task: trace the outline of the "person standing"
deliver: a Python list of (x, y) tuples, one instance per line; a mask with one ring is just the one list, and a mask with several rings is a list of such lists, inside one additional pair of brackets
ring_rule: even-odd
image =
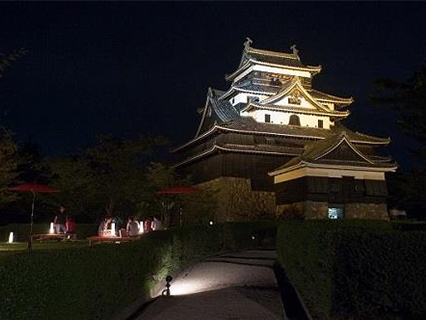
[(144, 232), (147, 233), (151, 231), (152, 229), (152, 219), (153, 218), (149, 217), (144, 221)]
[(66, 227), (65, 226), (66, 220), (65, 207), (62, 205), (60, 205), (58, 209), (59, 211), (57, 215), (56, 215), (54, 219), (55, 231), (56, 234), (63, 233), (67, 232), (66, 231)]
[(136, 222), (134, 216), (130, 216), (126, 228), (126, 230), (129, 236), (137, 236), (139, 233), (139, 225), (137, 221)]
[(162, 222), (156, 217), (153, 218), (152, 226), (152, 230), (156, 231), (161, 230), (163, 229)]

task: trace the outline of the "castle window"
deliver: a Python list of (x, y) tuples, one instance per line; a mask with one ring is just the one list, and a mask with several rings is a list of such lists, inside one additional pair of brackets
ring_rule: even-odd
[(300, 120), (298, 116), (296, 115), (291, 115), (289, 119), (289, 125), (301, 126), (300, 125)]
[(265, 121), (266, 123), (270, 123), (271, 121), (271, 116), (269, 114), (265, 114)]
[(323, 128), (323, 120), (318, 120), (318, 128)]
[(343, 217), (343, 206), (341, 205), (330, 205), (328, 209), (328, 218), (331, 219), (342, 219)]

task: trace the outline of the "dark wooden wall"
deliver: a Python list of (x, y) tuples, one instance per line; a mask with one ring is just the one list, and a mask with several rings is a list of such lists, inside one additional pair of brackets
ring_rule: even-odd
[(222, 152), (205, 158), (189, 165), (184, 168), (182, 172), (191, 174), (194, 183), (199, 183), (211, 180), (220, 177), (232, 177), (247, 178), (251, 179), (251, 185), (253, 190), (258, 191), (274, 191), (273, 178), (268, 175), (268, 172), (273, 170), (290, 160), (290, 157), (270, 155), (261, 155), (242, 153), (236, 153)]
[(352, 177), (335, 178), (317, 177), (305, 177), (281, 183), (275, 185), (276, 197), (276, 201), (277, 205), (304, 201), (308, 200), (342, 204), (349, 203), (382, 203), (386, 202), (387, 188), (385, 181), (369, 180), (357, 180)]

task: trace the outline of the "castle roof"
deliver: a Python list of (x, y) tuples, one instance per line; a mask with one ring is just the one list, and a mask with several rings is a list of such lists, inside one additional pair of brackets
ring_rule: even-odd
[(342, 131), (339, 133), (331, 136), (323, 140), (310, 143), (310, 144), (305, 145), (304, 151), (298, 156), (292, 159), (280, 167), (269, 173), (272, 176), (308, 166), (321, 167), (355, 167), (375, 169), (382, 171), (393, 171), (397, 168), (397, 164), (393, 162), (388, 158), (388, 161), (378, 160), (361, 152), (355, 144), (351, 143), (349, 135), (346, 131)]
[(321, 70), (321, 66), (311, 66), (303, 64), (300, 59), (294, 45), (293, 53), (286, 53), (282, 52), (259, 49), (250, 46), (251, 40), (250, 41), (246, 41), (244, 50), (243, 51), (239, 66), (236, 71), (231, 74), (226, 76), (226, 80), (232, 80), (242, 72), (251, 66), (255, 64), (275, 67), (300, 70), (309, 72), (313, 74), (319, 73)]
[(322, 140), (345, 131), (350, 143), (370, 145), (386, 145), (390, 143), (390, 138), (380, 138), (352, 131), (338, 121), (330, 130), (321, 128), (307, 127), (288, 125), (283, 125), (257, 122), (252, 117), (242, 117), (238, 116), (227, 121), (220, 121), (218, 117), (215, 121), (208, 120), (209, 123), (213, 123), (211, 127), (206, 127), (204, 131), (200, 131), (198, 135), (193, 139), (171, 151), (176, 152), (187, 148), (194, 145), (203, 140), (219, 132), (230, 132), (253, 135), (259, 135), (295, 138), (298, 139), (309, 139), (315, 141)]

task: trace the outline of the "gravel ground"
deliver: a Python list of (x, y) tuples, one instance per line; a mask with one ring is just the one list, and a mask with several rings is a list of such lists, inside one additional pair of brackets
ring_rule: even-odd
[(272, 266), (276, 258), (276, 252), (272, 250), (251, 250), (237, 253), (219, 255), (205, 260), (189, 268), (180, 274), (171, 284), (171, 297), (160, 297), (149, 305), (137, 319), (141, 320), (178, 319), (225, 319), (229, 320), (246, 319), (259, 319), (264, 320), (283, 319), (282, 306)]

